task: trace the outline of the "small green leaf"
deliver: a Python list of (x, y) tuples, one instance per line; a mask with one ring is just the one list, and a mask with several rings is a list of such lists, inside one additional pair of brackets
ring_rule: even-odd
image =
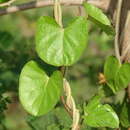
[(130, 126), (130, 103), (125, 99), (124, 103), (123, 103), (121, 112), (120, 117), (120, 121), (122, 126), (126, 128), (129, 128)]
[(27, 119), (27, 124), (28, 122), (29, 126), (35, 130), (47, 130), (49, 127), (50, 129), (53, 130), (53, 128), (51, 129), (50, 127), (52, 127), (52, 125), (57, 126), (57, 129), (55, 130), (58, 130), (58, 128), (61, 130), (62, 127), (62, 130), (70, 130), (72, 122), (72, 120), (68, 113), (67, 113), (65, 109), (60, 106), (61, 107), (57, 107), (45, 115), (43, 116), (38, 117), (34, 117), (30, 115), (29, 115)]
[(33, 130), (46, 130), (48, 126), (50, 126), (52, 124), (57, 124), (58, 125), (56, 121), (57, 121), (57, 119), (54, 114), (53, 110), (48, 113), (44, 115), (39, 117), (35, 117), (31, 115), (28, 115), (26, 121), (28, 124), (32, 129)]
[(120, 65), (118, 60), (113, 56), (109, 56), (111, 57), (108, 57), (105, 63), (104, 68), (104, 74), (107, 82), (106, 84), (111, 88), (114, 93), (116, 93), (116, 92), (121, 90), (122, 89), (126, 88), (127, 86), (130, 82), (130, 65), (129, 63), (125, 63), (121, 65)]
[(26, 110), (33, 115), (38, 116), (48, 113), (56, 104), (59, 99), (61, 94), (61, 90), (63, 86), (63, 79), (61, 73), (58, 71), (54, 71), (49, 77), (46, 73), (36, 62), (32, 61), (30, 61), (24, 66), (20, 75), (19, 88), (20, 101)]
[(107, 17), (102, 11), (102, 10), (98, 8), (93, 5), (86, 2), (83, 3), (83, 4), (87, 14), (88, 14), (89, 17), (88, 18), (102, 29), (108, 34), (110, 34), (114, 35), (115, 33), (113, 27), (112, 28), (111, 23)]
[(62, 126), (63, 129), (63, 127), (66, 128), (70, 129), (72, 122), (72, 120), (70, 116), (66, 111), (64, 108), (60, 107), (61, 108), (56, 108), (55, 113), (56, 116), (58, 121), (59, 125)]
[(130, 64), (128, 63), (126, 63), (122, 65), (119, 70), (117, 74), (115, 79), (115, 83), (116, 91), (117, 91), (123, 88), (126, 88), (127, 86), (130, 82)]
[(84, 118), (87, 125), (91, 127), (103, 127), (118, 128), (119, 126), (119, 120), (117, 115), (114, 111), (111, 106), (107, 104), (103, 105), (100, 103), (101, 97), (99, 96), (95, 96), (95, 98), (94, 96), (90, 102), (89, 102), (87, 106), (84, 107), (85, 114)]
[(114, 88), (115, 84), (114, 86), (115, 82), (115, 79), (116, 75), (119, 70), (120, 65), (118, 61), (114, 56), (111, 56), (107, 58), (104, 66), (104, 74), (107, 81), (107, 85), (111, 88), (114, 93), (115, 91), (115, 86)]
[(69, 27), (64, 28), (60, 27), (53, 18), (46, 16), (42, 17), (41, 17), (38, 22), (38, 27), (36, 37), (36, 50), (40, 58), (47, 63), (56, 66), (68, 66), (74, 64), (79, 58), (82, 54), (86, 46), (88, 34), (88, 25), (86, 20), (82, 17), (75, 18), (68, 26)]
[(106, 79), (111, 80), (113, 80), (116, 75), (117, 71), (118, 72), (120, 65), (118, 61), (115, 57), (116, 56), (111, 56), (107, 58), (104, 66), (104, 72)]
[(106, 85), (108, 84), (103, 84), (103, 85), (99, 87), (98, 92), (99, 95), (102, 95), (102, 97), (107, 97), (114, 96), (113, 91)]

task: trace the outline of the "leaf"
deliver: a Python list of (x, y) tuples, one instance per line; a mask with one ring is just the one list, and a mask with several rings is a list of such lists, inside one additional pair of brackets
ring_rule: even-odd
[(127, 87), (127, 86), (130, 82), (130, 65), (129, 63), (125, 63), (121, 65), (120, 65), (118, 61), (114, 56), (110, 56), (106, 61), (104, 67), (104, 74), (107, 81), (107, 85), (111, 88), (114, 93), (118, 92), (118, 91)]
[(65, 109), (61, 107), (58, 107), (54, 109), (45, 115), (40, 117), (34, 117), (30, 115), (28, 116), (27, 121), (30, 127), (34, 129), (32, 130), (47, 130), (48, 128), (52, 129), (50, 127), (56, 126), (63, 130), (70, 130), (72, 122), (72, 120), (70, 116), (68, 114)]
[(101, 97), (99, 96), (95, 96), (95, 98), (94, 96), (90, 102), (89, 102), (87, 106), (84, 107), (85, 114), (84, 118), (87, 125), (91, 127), (103, 127), (118, 128), (119, 126), (119, 121), (118, 117), (110, 105), (107, 104), (103, 105), (100, 103)]
[(102, 97), (107, 97), (114, 96), (113, 91), (106, 85), (108, 84), (103, 84), (103, 85), (99, 87), (98, 92), (99, 95), (102, 95)]
[(57, 119), (54, 114), (52, 110), (51, 112), (50, 112), (43, 116), (38, 117), (34, 117), (31, 115), (27, 116), (27, 119), (26, 120), (28, 124), (32, 129), (33, 130), (46, 130), (48, 126), (50, 126), (52, 124), (56, 124), (56, 121)]
[(63, 127), (69, 130), (72, 124), (72, 120), (69, 114), (68, 114), (64, 108), (60, 107), (61, 108), (57, 108), (55, 111), (55, 114), (57, 118), (59, 124), (63, 129)]
[(108, 34), (114, 35), (115, 33), (113, 27), (112, 28), (111, 23), (107, 17), (102, 11), (102, 10), (98, 8), (93, 5), (86, 2), (84, 2), (83, 5), (85, 9), (87, 14), (88, 14), (89, 17), (88, 18), (97, 25), (104, 31)]
[(114, 93), (115, 91), (115, 87), (114, 86), (115, 82), (115, 78), (117, 73), (119, 70), (120, 65), (118, 61), (114, 56), (109, 56), (111, 57), (108, 57), (105, 63), (104, 68), (104, 74), (107, 81), (107, 85), (111, 88)]
[(60, 27), (53, 18), (46, 16), (42, 17), (41, 17), (38, 22), (38, 27), (36, 37), (36, 50), (40, 58), (47, 63), (56, 66), (68, 66), (74, 64), (79, 58), (82, 54), (86, 46), (88, 34), (88, 25), (86, 20), (82, 17), (75, 18), (68, 26), (69, 27), (64, 28)]
[(127, 86), (130, 82), (130, 64), (128, 63), (126, 63), (122, 65), (119, 70), (115, 79), (115, 81), (116, 91), (117, 91), (123, 88), (126, 88)]
[(24, 66), (20, 75), (19, 88), (20, 101), (26, 110), (33, 115), (38, 116), (48, 113), (56, 104), (61, 94), (61, 90), (63, 86), (63, 79), (61, 73), (58, 71), (54, 71), (49, 77), (46, 73), (35, 61), (30, 61)]
[(126, 101), (126, 98), (124, 102), (125, 103), (123, 103), (121, 112), (120, 117), (120, 121), (122, 126), (126, 128), (129, 128), (130, 126), (130, 103)]

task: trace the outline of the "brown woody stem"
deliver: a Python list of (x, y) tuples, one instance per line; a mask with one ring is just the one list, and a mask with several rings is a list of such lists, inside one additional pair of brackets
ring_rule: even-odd
[[(34, 1), (28, 2), (21, 4), (19, 4), (3, 8), (0, 9), (0, 16), (10, 14), (21, 11), (32, 9), (36, 8), (40, 8), (49, 6), (53, 6), (54, 5), (54, 1), (52, 0), (42, 1), (42, 0), (40, 1)], [(80, 0), (62, 0), (61, 3), (61, 5), (73, 6), (77, 6), (82, 5), (82, 1)], [(106, 2), (105, 0), (104, 4), (102, 1), (98, 1), (88, 0), (88, 3), (90, 3), (100, 8), (101, 8), (106, 11), (108, 8), (106, 5), (109, 5), (107, 4), (110, 0), (107, 1), (107, 3)]]

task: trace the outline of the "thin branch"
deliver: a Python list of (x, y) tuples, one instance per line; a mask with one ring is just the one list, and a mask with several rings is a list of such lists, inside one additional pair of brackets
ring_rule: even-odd
[(16, 0), (10, 0), (7, 2), (3, 2), (5, 3), (0, 4), (0, 7), (9, 6)]
[[(31, 9), (36, 8), (40, 8), (48, 6), (50, 6), (54, 5), (54, 1), (50, 0), (46, 1), (34, 1), (25, 3), (12, 6), (1, 9), (0, 10), (0, 16), (10, 14), (17, 12)], [(82, 1), (80, 0), (62, 0), (61, 3), (62, 5), (73, 6), (71, 5), (77, 6), (82, 5)], [(107, 4), (105, 0), (105, 3), (102, 2), (104, 1), (98, 1), (97, 3), (97, 0), (93, 1), (94, 0), (88, 0), (88, 3), (90, 3), (98, 7), (104, 9), (102, 10), (106, 10), (109, 8), (105, 6)], [(110, 0), (106, 1), (109, 3)]]
[(119, 38), (120, 24), (120, 20), (121, 12), (122, 4), (123, 0), (118, 0), (117, 10), (116, 15), (116, 25), (115, 29), (116, 33), (115, 40), (115, 54), (120, 64), (121, 64), (120, 54), (119, 45)]

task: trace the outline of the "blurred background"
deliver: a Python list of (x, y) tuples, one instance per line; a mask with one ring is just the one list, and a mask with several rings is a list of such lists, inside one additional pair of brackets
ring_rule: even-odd
[[(33, 59), (37, 60), (38, 57), (35, 51), (35, 39), (36, 23), (40, 16), (44, 16), (46, 15), (53, 16), (53, 7), (45, 7), (43, 8), (30, 10), (9, 15), (1, 16), (0, 19), (0, 130), (55, 130), (59, 130), (55, 124), (57, 119), (60, 123), (60, 128), (66, 130), (71, 124), (71, 120), (66, 113), (64, 109), (60, 109), (58, 108), (43, 117), (36, 118), (31, 116), (27, 114), (21, 105), (18, 98), (18, 89), (19, 85), (18, 81), (21, 70), (24, 64), (28, 61)], [(113, 53), (113, 37), (107, 35), (103, 32), (96, 26), (90, 23), (89, 41), (86, 49), (80, 60), (75, 64), (71, 67), (68, 68), (67, 76), (72, 88), (73, 94), (77, 104), (82, 104), (92, 97), (96, 93), (98, 89), (98, 74), (103, 71), (103, 65), (105, 61), (105, 58)], [(65, 27), (71, 19), (80, 14), (79, 7), (72, 7), (74, 6), (68, 7), (66, 6), (62, 8), (63, 10), (63, 22)], [(26, 2), (25, 0), (21, 0), (16, 3)], [(65, 116), (61, 116), (59, 115), (65, 113)], [(63, 128), (63, 125), (66, 125), (66, 128)], [(64, 117), (65, 119), (60, 119)], [(80, 109), (80, 105), (78, 106)]]

